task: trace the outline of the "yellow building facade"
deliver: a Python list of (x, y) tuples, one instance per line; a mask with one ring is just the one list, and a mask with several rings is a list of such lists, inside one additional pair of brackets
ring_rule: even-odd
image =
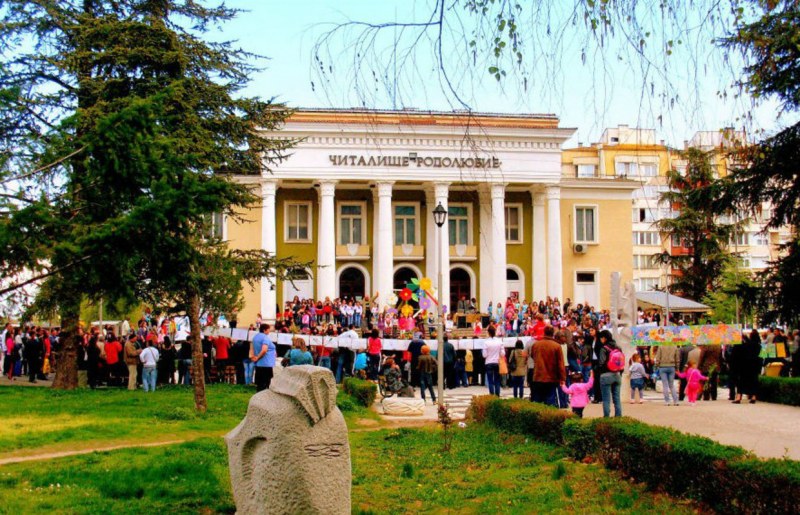
[[(632, 280), (631, 195), (639, 183), (614, 176), (581, 177), (567, 174), (561, 146), (575, 131), (561, 126), (554, 115), (509, 115), (405, 111), (331, 110), (300, 109), (272, 137), (298, 141), (287, 159), (258, 176), (238, 178), (258, 192), (262, 202), (225, 221), (223, 235), (234, 248), (259, 248), (313, 264), (291, 282), (264, 282), (257, 288), (246, 287), (242, 320), (275, 319), (276, 311), (293, 298), (370, 298), (370, 302), (385, 308), (392, 294), (413, 278), (430, 277), (435, 283), (441, 269), (444, 304), (453, 307), (460, 298), (475, 299), (480, 310), (511, 297), (529, 301), (555, 297), (607, 308), (611, 272), (620, 271), (624, 280)], [(431, 211), (440, 203), (449, 216), (441, 229), (435, 225)]]

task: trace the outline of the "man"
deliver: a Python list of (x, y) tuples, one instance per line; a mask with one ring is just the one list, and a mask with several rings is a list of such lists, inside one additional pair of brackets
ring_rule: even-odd
[(40, 367), (41, 367), (44, 355), (44, 348), (41, 339), (32, 332), (31, 331), (27, 342), (24, 347), (25, 357), (28, 363), (29, 378), (29, 382), (33, 383), (37, 383), (37, 378), (40, 374)]
[(276, 347), (269, 337), (269, 324), (262, 323), (259, 329), (259, 333), (254, 337), (253, 344), (253, 354), (252, 361), (256, 364), (255, 371), (255, 380), (257, 393), (269, 388), (273, 375), (273, 370), (276, 360)]
[(457, 304), (457, 312), (460, 314), (465, 314), (467, 311), (468, 304), (465, 296), (462, 295)]
[(124, 347), (124, 360), (128, 370), (128, 390), (132, 391), (136, 389), (138, 367), (141, 350), (137, 345), (138, 336), (133, 333), (128, 339)]
[(410, 380), (411, 385), (417, 387), (420, 385), (420, 371), (417, 369), (419, 356), (421, 355), (422, 348), (425, 344), (421, 337), (423, 335), (418, 331), (414, 333), (412, 341), (409, 344), (407, 350), (411, 354), (410, 369), (411, 373)]
[(702, 374), (709, 378), (706, 387), (703, 391), (702, 397), (704, 401), (712, 400), (717, 401), (717, 387), (719, 372), (722, 362), (722, 349), (721, 345), (704, 345), (701, 349), (698, 368)]
[[(337, 383), (341, 383), (345, 377), (353, 376), (353, 367), (355, 359), (353, 345), (359, 337), (352, 323), (345, 332), (340, 334), (338, 338), (340, 343), (338, 350), (338, 355), (336, 375), (336, 379)], [(345, 340), (343, 345), (341, 340)]]
[(543, 330), (543, 338), (537, 341), (532, 348), (534, 365), (533, 374), (532, 401), (546, 404), (557, 407), (556, 391), (560, 384), (566, 381), (565, 363), (561, 345), (554, 340), (555, 330), (553, 326), (548, 324)]
[(487, 331), (490, 338), (486, 342), (486, 346), (481, 353), (485, 360), (485, 367), (486, 379), (488, 386), (490, 395), (500, 396), (501, 385), (501, 381), (499, 373), (499, 365), (501, 356), (505, 351), (501, 340), (495, 338), (496, 332), (495, 327), (490, 325)]
[(444, 373), (446, 388), (451, 389), (456, 388), (456, 377), (455, 372), (456, 352), (453, 345), (445, 335), (443, 340), (444, 356)]

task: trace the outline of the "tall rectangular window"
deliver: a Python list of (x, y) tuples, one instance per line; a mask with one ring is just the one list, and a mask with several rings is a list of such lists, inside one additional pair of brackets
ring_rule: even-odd
[(615, 171), (617, 176), (633, 176), (638, 175), (638, 167), (637, 163), (633, 162), (615, 162)]
[(597, 211), (595, 207), (575, 206), (575, 242), (584, 243), (593, 243), (597, 242), (596, 220)]
[(511, 205), (507, 204), (505, 207), (505, 221), (506, 243), (522, 243), (522, 209), (520, 205)]
[(448, 224), (450, 245), (469, 245), (469, 210), (467, 206), (452, 205), (448, 207)]
[(364, 238), (364, 205), (355, 203), (351, 204), (343, 203), (339, 205), (339, 245), (355, 244), (359, 245), (363, 244)]
[(417, 221), (416, 210), (416, 206), (412, 205), (394, 205), (395, 245), (416, 245), (416, 227)]
[(292, 241), (296, 242), (300, 241), (305, 242), (310, 241), (310, 211), (311, 207), (310, 203), (302, 202), (287, 202), (286, 207), (286, 241)]
[(657, 164), (648, 163), (646, 164), (641, 164), (639, 167), (640, 173), (642, 177), (653, 177), (657, 176)]

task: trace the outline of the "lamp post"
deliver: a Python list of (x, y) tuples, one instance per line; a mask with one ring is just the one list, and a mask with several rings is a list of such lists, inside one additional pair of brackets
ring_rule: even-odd
[(443, 396), (444, 394), (444, 350), (443, 346), (444, 328), (443, 312), (444, 300), (444, 293), (442, 289), (443, 282), (441, 238), (441, 230), (447, 218), (447, 211), (440, 202), (433, 211), (434, 221), (437, 227), (436, 237), (437, 257), (437, 289), (439, 293), (437, 320), (436, 328), (437, 332), (437, 359), (438, 363), (437, 370), (437, 384), (438, 403), (440, 407), (444, 404)]

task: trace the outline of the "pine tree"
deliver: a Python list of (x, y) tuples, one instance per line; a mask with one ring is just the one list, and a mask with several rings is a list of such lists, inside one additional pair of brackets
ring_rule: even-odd
[(714, 182), (714, 166), (711, 161), (713, 151), (708, 152), (695, 148), (689, 148), (680, 154), (687, 164), (684, 172), (674, 169), (667, 173), (668, 190), (661, 194), (659, 201), (668, 204), (677, 213), (674, 217), (662, 219), (654, 223), (660, 232), (674, 241), (680, 241), (688, 253), (677, 253), (665, 252), (655, 257), (670, 267), (672, 277), (670, 290), (695, 300), (703, 299), (709, 290), (717, 287), (724, 267), (731, 259), (727, 246), (737, 227), (737, 223), (722, 223), (713, 210), (713, 194), (707, 187)]
[[(211, 43), (201, 39), (208, 28), (232, 18), (237, 11), (223, 7), (207, 7), (192, 0), (84, 0), (78, 1), (22, 0), (2, 3), (0, 38), (5, 44), (0, 82), (3, 129), (3, 183), (15, 190), (2, 198), (0, 233), (3, 276), (29, 269), (41, 284), (39, 309), (58, 308), (62, 319), (63, 345), (53, 386), (73, 389), (77, 384), (76, 357), (81, 300), (155, 299), (173, 309), (190, 308), (195, 352), (200, 352), (198, 318), (203, 289), (219, 280), (219, 274), (243, 280), (256, 280), (259, 274), (279, 274), (285, 264), (259, 252), (235, 253), (205, 235), (212, 212), (236, 216), (237, 209), (259, 200), (246, 186), (229, 178), (234, 175), (258, 174), (282, 156), (289, 143), (266, 139), (261, 132), (276, 129), (288, 113), (280, 106), (239, 94), (248, 79), (250, 55), (226, 43)], [(226, 281), (234, 299), (242, 284)]]

